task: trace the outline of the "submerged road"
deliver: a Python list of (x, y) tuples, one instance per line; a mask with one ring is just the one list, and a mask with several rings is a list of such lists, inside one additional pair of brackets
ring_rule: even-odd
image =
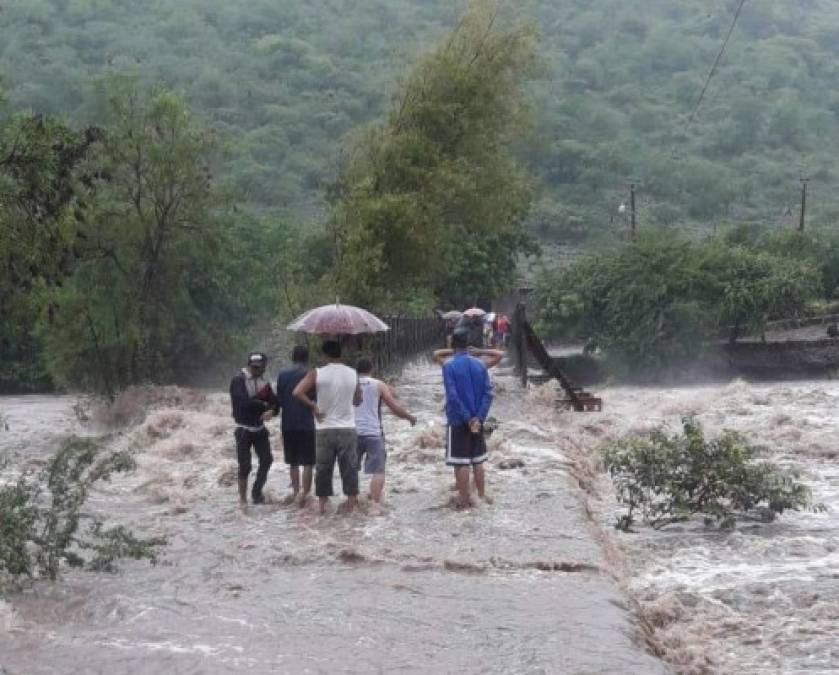
[[(669, 669), (646, 651), (632, 612), (608, 565), (571, 470), (572, 461), (535, 410), (517, 392), (513, 378), (499, 377), (493, 414), (502, 424), (491, 440), (487, 482), (495, 503), (459, 513), (448, 506), (452, 471), (443, 465), (442, 389), (439, 369), (425, 364), (408, 367), (396, 385), (397, 394), (421, 420), (415, 429), (392, 417), (385, 420), (389, 454), (386, 508), (346, 517), (273, 504), (241, 510), (236, 505), (232, 427), (227, 399), (221, 394), (163, 396), (143, 421), (107, 442), (136, 450), (139, 469), (99, 490), (92, 498), (92, 508), (145, 534), (166, 534), (170, 542), (157, 566), (127, 561), (118, 575), (69, 571), (60, 584), (37, 583), (29, 590), (0, 599), (0, 672), (32, 675), (40, 673), (379, 673), (665, 673)], [(10, 432), (0, 432), (0, 451), (10, 452), (15, 466), (39, 465), (61, 434), (80, 431), (67, 397), (0, 398), (0, 410), (9, 420)], [(287, 482), (277, 432), (273, 436), (277, 460), (269, 478), (268, 495), (281, 499)]]

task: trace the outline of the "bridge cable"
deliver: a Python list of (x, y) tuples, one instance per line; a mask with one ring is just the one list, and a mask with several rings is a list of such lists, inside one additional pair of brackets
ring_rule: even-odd
[(693, 122), (711, 81), (716, 72), (743, 8), (745, 4), (746, 0), (740, 0), (732, 21), (722, 45), (707, 76), (706, 80), (702, 89), (685, 126), (684, 131), (687, 131)]

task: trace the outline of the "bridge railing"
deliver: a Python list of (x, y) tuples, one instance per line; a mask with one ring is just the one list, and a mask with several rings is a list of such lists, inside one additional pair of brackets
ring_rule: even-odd
[(345, 338), (344, 343), (353, 354), (369, 356), (377, 373), (387, 373), (396, 371), (407, 361), (424, 353), (428, 353), (437, 348), (445, 346), (445, 323), (438, 318), (434, 317), (389, 316), (384, 314), (381, 319), (390, 326), (390, 330), (372, 335), (354, 336)]

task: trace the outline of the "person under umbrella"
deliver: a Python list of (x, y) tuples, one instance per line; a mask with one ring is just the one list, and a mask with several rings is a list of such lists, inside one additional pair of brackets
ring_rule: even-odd
[[(324, 514), (333, 491), (334, 464), (338, 462), (344, 493), (347, 499), (345, 507), (349, 512), (357, 508), (359, 489), (356, 427), (354, 406), (361, 404), (362, 398), (356, 371), (341, 362), (341, 344), (335, 340), (326, 340), (321, 347), (325, 362), (324, 366), (309, 371), (293, 390), (293, 396), (312, 411), (315, 421), (315, 448), (316, 462), (315, 491), (319, 501), (320, 513)], [(314, 390), (316, 394), (316, 401), (309, 396)]]
[[(312, 411), (293, 396), (293, 390), (304, 377), (308, 371), (309, 350), (305, 345), (296, 345), (292, 352), (292, 365), (279, 371), (277, 383), (277, 394), (282, 414), (281, 428), (283, 441), (284, 462), (288, 465), (292, 489), (292, 494), (286, 499), (286, 503), (292, 503), (299, 498), (299, 506), (304, 506), (311, 490), (313, 470), (315, 462), (315, 425)], [(302, 483), (300, 472), (302, 466)]]

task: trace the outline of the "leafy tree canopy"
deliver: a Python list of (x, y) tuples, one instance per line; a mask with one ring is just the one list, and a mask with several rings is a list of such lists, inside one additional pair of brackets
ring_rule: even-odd
[(521, 228), (529, 203), (529, 182), (510, 155), (509, 144), (526, 120), (520, 83), (532, 70), (535, 56), (532, 30), (525, 28), (501, 29), (497, 10), (485, 2), (473, 5), (447, 39), (409, 73), (385, 125), (371, 130), (352, 143), (334, 189), (335, 213), (330, 227), (337, 245), (335, 284), (350, 300), (381, 305), (416, 296), (418, 290), (462, 304), (495, 296), (514, 275), (516, 254), (527, 249), (527, 238)]
[[(839, 10), (831, 3), (764, 0), (747, 4), (693, 124), (686, 123), (734, 13), (736, 0), (592, 0), (588, 2), (531, 0), (521, 5), (521, 13), (536, 22), (541, 34), (539, 54), (546, 67), (544, 75), (528, 85), (534, 101), (534, 132), (518, 146), (518, 158), (541, 179), (531, 223), (547, 239), (571, 240), (594, 236), (608, 242), (626, 224), (616, 209), (627, 198), (625, 180), (634, 177), (639, 183), (638, 208), (641, 223), (679, 225), (722, 221), (780, 223), (794, 220), (801, 169), (813, 178), (809, 212), (814, 225), (830, 225), (839, 211), (831, 187), (837, 180), (839, 97), (833, 87), (839, 65)], [(396, 77), (454, 23), (463, 5), (439, 0), (382, 0), (362, 3), (343, 0), (224, 2), (220, 0), (160, 0), (152, 4), (99, 0), (14, 0), (4, 3), (0, 37), (0, 70), (11, 106), (64, 116), (80, 125), (102, 123), (92, 92), (97, 76), (129, 72), (178, 92), (226, 144), (225, 172), (252, 205), (286, 210), (306, 220), (323, 212), (322, 186), (332, 181), (337, 144), (349, 132), (378, 118), (388, 106)]]

